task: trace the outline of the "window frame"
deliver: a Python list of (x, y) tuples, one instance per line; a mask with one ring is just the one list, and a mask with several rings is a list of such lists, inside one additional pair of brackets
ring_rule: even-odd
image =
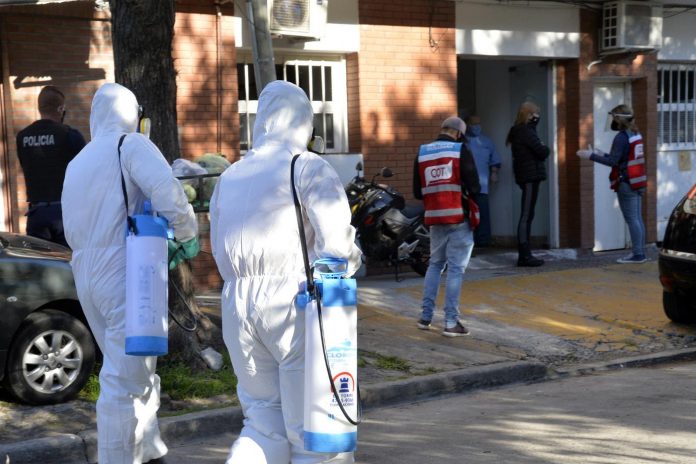
[[(309, 78), (308, 87), (310, 91), (310, 102), (315, 115), (322, 115), (324, 127), (326, 127), (326, 115), (330, 113), (333, 117), (333, 125), (334, 147), (326, 149), (325, 153), (344, 153), (348, 152), (347, 115), (347, 91), (345, 58), (338, 56), (327, 56), (279, 55), (277, 52), (274, 58), (276, 66), (282, 66), (283, 75), (276, 78), (286, 80), (288, 67), (295, 66), (295, 76), (299, 76), (299, 66), (309, 66)], [(249, 65), (254, 63), (251, 55), (239, 53), (237, 57), (238, 73), (240, 68), (244, 71), (244, 85), (245, 95), (238, 95), (238, 112), (240, 116), (240, 132), (243, 126), (242, 121), (242, 115), (246, 115), (247, 121), (251, 119), (250, 115), (255, 115), (258, 110), (258, 100), (250, 100), (250, 79), (254, 79), (253, 72)], [(312, 100), (314, 89), (313, 83), (314, 75), (312, 71), (312, 66), (331, 67), (331, 101), (326, 100), (326, 73), (322, 72), (322, 100)], [(251, 140), (253, 129), (250, 124), (247, 124), (247, 140)], [(240, 153), (244, 154), (247, 150), (242, 148), (241, 144), (244, 137), (240, 134)]]
[[(684, 62), (660, 62), (657, 67), (657, 141), (658, 149), (666, 151), (671, 150), (696, 150), (696, 64)], [(684, 80), (687, 86), (683, 89), (685, 95), (682, 99), (682, 80), (679, 73), (685, 73)], [(683, 126), (685, 132), (684, 139), (680, 140), (680, 132)], [(676, 121), (668, 120), (676, 113)], [(671, 100), (676, 92), (676, 101)], [(676, 90), (672, 87), (676, 82)]]

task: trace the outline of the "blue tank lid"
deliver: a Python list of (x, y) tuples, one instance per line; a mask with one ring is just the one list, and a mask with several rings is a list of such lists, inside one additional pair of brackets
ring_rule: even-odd
[(135, 223), (137, 232), (137, 236), (148, 236), (161, 237), (167, 240), (168, 234), (167, 236), (168, 223), (166, 219), (161, 217), (150, 215), (134, 215), (132, 217)]

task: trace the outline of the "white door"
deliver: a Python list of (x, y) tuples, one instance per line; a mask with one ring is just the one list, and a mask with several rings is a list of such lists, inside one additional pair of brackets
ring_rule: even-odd
[[(627, 240), (626, 225), (619, 207), (617, 196), (610, 188), (608, 179), (611, 168), (598, 163), (594, 163), (594, 214), (595, 232), (594, 251), (621, 249), (626, 248)], [(627, 81), (618, 83), (599, 83), (594, 86), (594, 146), (605, 152), (609, 152), (616, 132), (608, 129), (606, 122), (609, 111), (618, 105), (624, 103), (630, 104), (630, 94)]]

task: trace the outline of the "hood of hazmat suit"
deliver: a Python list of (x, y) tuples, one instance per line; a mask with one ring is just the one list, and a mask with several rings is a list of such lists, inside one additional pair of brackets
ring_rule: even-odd
[(304, 263), (291, 187), (290, 168), (293, 155), (301, 154), (295, 165), (294, 181), (303, 211), (304, 225), (310, 262), (323, 257), (345, 258), (348, 262), (348, 273), (352, 274), (359, 267), (361, 254), (354, 242), (355, 231), (350, 224), (351, 214), (343, 186), (333, 168), (319, 156), (306, 150), (312, 131), (313, 111), (306, 95), (298, 86), (282, 81), (268, 83), (261, 93), (253, 133), (253, 148), (239, 161), (230, 166), (221, 176), (210, 203), (211, 240), (215, 260), (225, 283), (222, 297), (223, 335), (238, 377), (238, 395), (246, 416), (245, 425), (239, 438), (232, 447), (227, 463), (326, 462), (328, 457), (314, 452), (312, 457), (306, 455), (302, 444), (304, 348), (304, 311), (295, 309), (294, 298), (305, 279)]
[[(97, 406), (99, 462), (119, 463), (147, 461), (165, 454), (167, 449), (159, 437), (156, 415), (159, 404), (159, 379), (154, 373), (156, 357), (126, 356), (124, 347), (126, 243), (126, 215), (121, 176), (122, 171), (128, 195), (129, 214), (141, 213), (144, 201), (150, 199), (154, 210), (167, 219), (177, 239), (186, 241), (197, 235), (197, 225), (194, 213), (178, 180), (173, 177), (171, 168), (157, 147), (145, 136), (135, 132), (138, 121), (138, 103), (134, 94), (120, 84), (106, 83), (98, 90), (93, 99), (90, 118), (91, 140), (67, 166), (62, 195), (63, 222), (67, 241), (73, 251), (71, 263), (81, 305), (97, 342), (105, 356), (100, 376), (101, 391)], [(118, 140), (125, 134), (119, 163)]]

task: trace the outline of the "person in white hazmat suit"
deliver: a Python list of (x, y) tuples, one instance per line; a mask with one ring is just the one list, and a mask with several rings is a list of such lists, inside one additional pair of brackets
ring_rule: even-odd
[[(104, 357), (99, 377), (100, 393), (97, 403), (98, 459), (99, 464), (120, 464), (156, 461), (169, 451), (160, 437), (156, 413), (159, 407), (160, 381), (155, 373), (156, 357), (130, 356), (125, 354), (126, 209), (122, 188), (121, 171), (127, 188), (129, 215), (141, 213), (145, 199), (151, 200), (153, 209), (168, 220), (177, 240), (188, 245), (188, 249), (197, 249), (197, 225), (194, 213), (180, 184), (172, 174), (171, 168), (157, 147), (145, 136), (135, 132), (139, 122), (139, 107), (134, 93), (119, 84), (107, 83), (98, 90), (93, 98), (90, 119), (91, 142), (68, 164), (62, 194), (63, 218), (66, 238), (73, 251), (71, 262), (79, 299), (91, 329)], [(122, 134), (127, 134), (123, 141), (119, 166), (118, 144)]]
[(238, 380), (237, 393), (245, 416), (243, 429), (231, 448), (226, 464), (354, 463), (353, 453), (325, 454), (305, 451), (303, 443), (303, 407), (305, 318), (303, 309), (295, 306), (295, 297), (306, 278), (298, 226), (291, 187), (290, 168), (293, 155), (302, 154), (296, 162), (294, 179), (299, 199), (304, 211), (304, 224), (310, 263), (318, 258), (333, 257), (348, 259), (348, 274), (352, 275), (359, 266), (361, 252), (354, 243), (355, 232), (350, 223), (351, 215), (343, 187), (334, 169), (318, 155), (305, 151), (312, 132), (313, 111), (306, 95), (298, 86), (282, 81), (273, 81), (261, 91), (253, 134), (253, 149), (221, 175), (210, 203), (211, 240), (214, 257), (224, 282), (222, 294), (222, 315), (223, 335)]

